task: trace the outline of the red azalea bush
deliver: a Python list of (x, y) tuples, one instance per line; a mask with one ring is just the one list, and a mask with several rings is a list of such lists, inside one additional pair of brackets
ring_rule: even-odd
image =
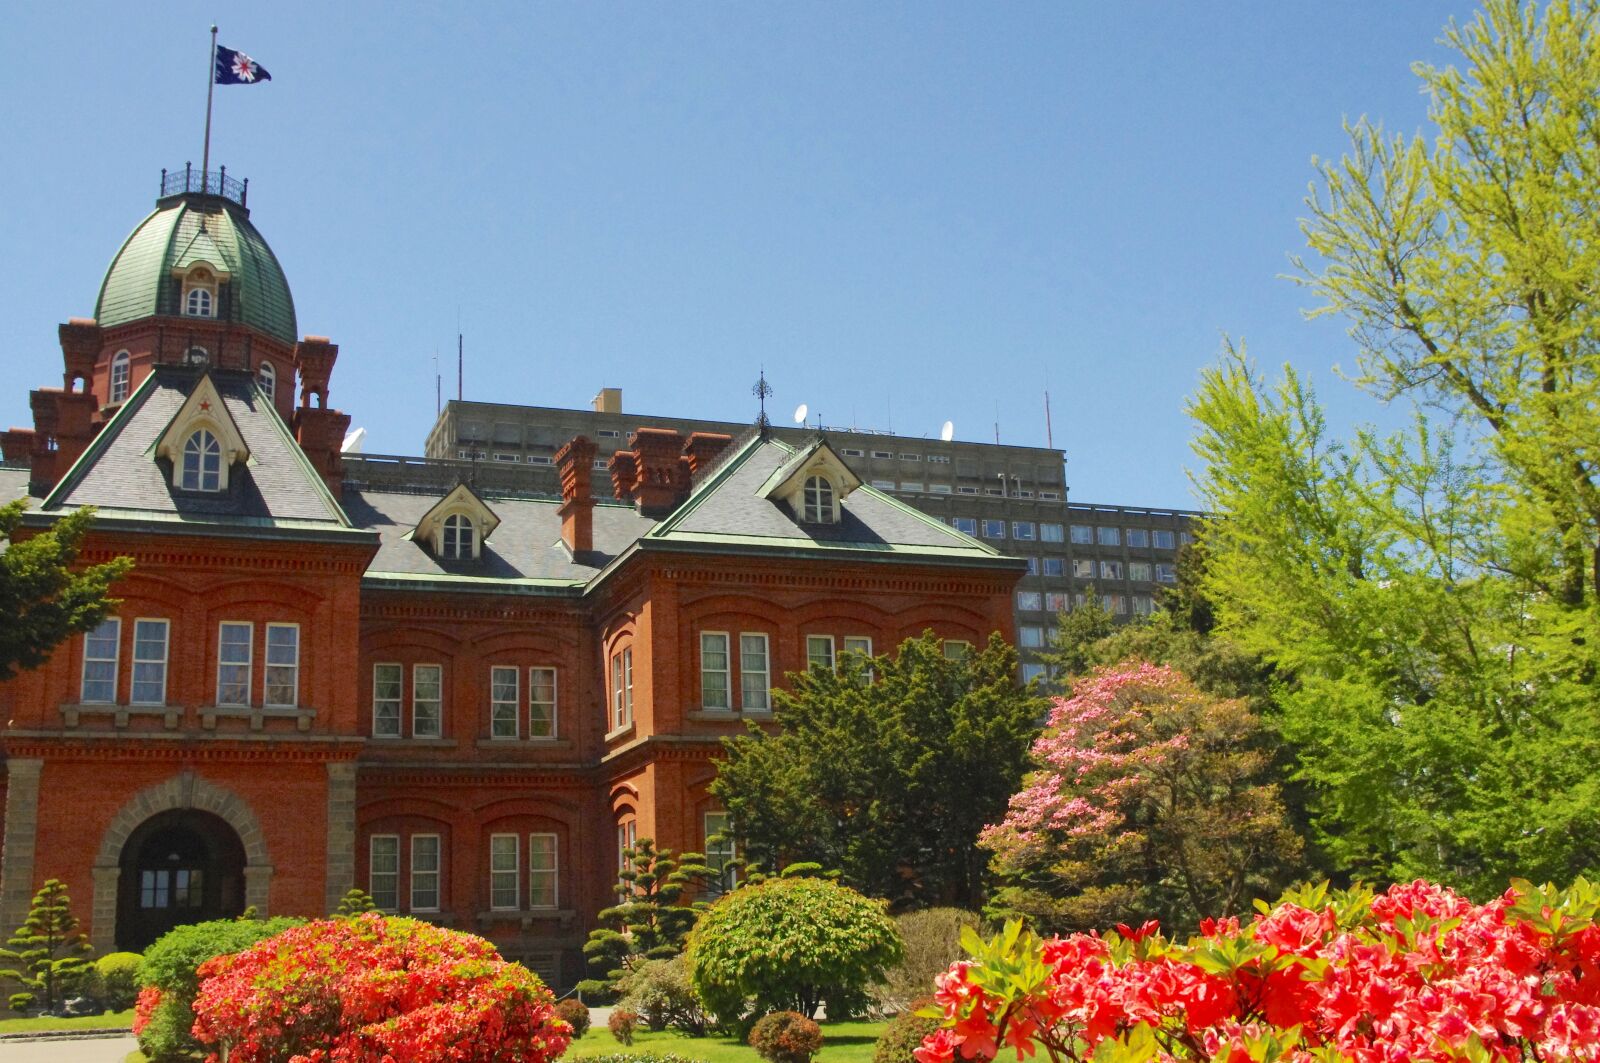
[(1325, 885), (1294, 891), (1242, 927), (1237, 919), (1204, 921), (1200, 935), (1182, 944), (1165, 939), (1155, 924), (1039, 941), (1014, 923), (989, 943), (967, 935), (971, 957), (938, 977), (934, 1005), (945, 1024), (914, 1053), (919, 1063), (991, 1059), (1007, 1044), (1023, 1059), (1042, 1045), (1052, 1061), (1264, 1061), (1392, 1063), (1407, 1060), (1600, 1060), (1600, 891), (1580, 878), (1568, 891), (1519, 882), (1493, 902), (1479, 906), (1446, 888), (1420, 881), (1375, 895), (1370, 890), (1330, 891)]
[(571, 1028), (556, 1016), (552, 993), (525, 967), (502, 960), (489, 941), (418, 921), (370, 913), (354, 918), (309, 923), (262, 941), (242, 952), (209, 960), (199, 970), (202, 981), (195, 1005), (194, 1035), (206, 1046), (226, 1045), (229, 1063), (382, 1063), (397, 1060), (434, 1060), (470, 1063), (511, 1060), (544, 1063), (561, 1055), (569, 1044)]

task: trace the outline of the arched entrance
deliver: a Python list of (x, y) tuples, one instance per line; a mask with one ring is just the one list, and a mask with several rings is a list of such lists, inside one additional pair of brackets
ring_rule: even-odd
[(116, 946), (119, 950), (139, 952), (176, 926), (237, 916), (245, 910), (245, 849), (237, 832), (220, 816), (194, 809), (178, 809), (157, 813), (135, 829), (124, 844), (120, 857), (117, 896)]

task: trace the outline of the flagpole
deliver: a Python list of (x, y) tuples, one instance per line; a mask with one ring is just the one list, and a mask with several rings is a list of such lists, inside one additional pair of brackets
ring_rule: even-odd
[(208, 181), (209, 145), (211, 131), (212, 102), (215, 80), (216, 43), (218, 28), (215, 24), (210, 27), (211, 38), (208, 67), (208, 88), (202, 170), (202, 192), (209, 192)]

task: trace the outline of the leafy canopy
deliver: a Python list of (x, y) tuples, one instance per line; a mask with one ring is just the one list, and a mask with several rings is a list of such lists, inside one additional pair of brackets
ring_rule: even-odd
[(87, 631), (98, 625), (119, 602), (107, 597), (111, 584), (132, 569), (132, 559), (120, 558), (75, 572), (83, 538), (95, 517), (92, 509), (84, 508), (62, 517), (50, 528), (21, 539), (13, 538), (27, 505), (20, 500), (0, 506), (0, 615), (7, 619), (0, 627), (0, 682), (43, 663), (58, 644), (77, 632)]
[(710, 789), (728, 811), (745, 853), (765, 867), (780, 868), (801, 860), (840, 870), (845, 883), (908, 907), (946, 902), (975, 908), (985, 890), (985, 860), (973, 845), (982, 826), (1000, 816), (1027, 767), (1027, 754), (1046, 702), (1017, 684), (1017, 652), (995, 635), (984, 649), (957, 660), (946, 657), (941, 642), (930, 633), (903, 643), (896, 654), (867, 660), (845, 654), (837, 671), (817, 668), (791, 677), (792, 690), (773, 692), (781, 730), (771, 735), (752, 725), (749, 734), (723, 741), (727, 754)]
[(1408, 428), (1335, 438), (1311, 389), (1292, 369), (1271, 383), (1236, 349), (1206, 374), (1190, 408), (1198, 424), (1199, 490), (1215, 517), (1202, 536), (1210, 556), (1202, 586), (1222, 635), (1294, 678), (1278, 695), (1283, 733), (1295, 746), (1321, 843), (1347, 873), (1400, 880), (1426, 876), (1488, 896), (1515, 873), (1559, 880), (1600, 870), (1600, 738), (1593, 716), (1600, 656), (1600, 312), (1593, 297), (1600, 270), (1600, 4), (1491, 0), (1478, 18), (1445, 31), (1459, 63), (1415, 68), (1432, 101), (1433, 139), (1393, 137), (1365, 121), (1352, 127), (1349, 155), (1322, 165), (1303, 228), (1311, 250), (1300, 279), (1323, 301), (1319, 312), (1345, 315), (1357, 350), (1355, 383), (1410, 412)]
[(630, 969), (642, 961), (671, 959), (681, 953), (688, 934), (706, 903), (688, 898), (717, 879), (717, 872), (705, 864), (702, 854), (690, 852), (679, 854), (669, 848), (657, 850), (652, 839), (642, 838), (623, 852), (623, 866), (614, 889), (619, 902), (601, 911), (583, 949), (591, 968), (604, 977), (588, 980), (579, 987), (589, 993), (616, 991)]

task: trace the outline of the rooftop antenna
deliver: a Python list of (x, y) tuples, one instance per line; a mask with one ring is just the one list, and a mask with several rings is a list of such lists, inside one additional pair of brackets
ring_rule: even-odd
[[(804, 425), (809, 412), (807, 403), (801, 403), (794, 411), (793, 418), (796, 424)], [(819, 428), (820, 426), (820, 418), (819, 420)]]
[(436, 384), (436, 420), (442, 409), (442, 379), (439, 370), (437, 347), (433, 354), (433, 361), (435, 370)]
[(770, 426), (770, 422), (765, 411), (765, 402), (767, 397), (773, 394), (773, 389), (764, 377), (764, 367), (762, 367), (757, 382), (752, 388), (752, 394), (756, 396), (760, 403), (760, 410), (756, 424), (764, 439)]
[(464, 344), (462, 332), (458, 331), (458, 402), (463, 400), (464, 374)]
[(998, 417), (998, 404), (996, 404), (995, 411), (994, 433), (996, 445), (1000, 445), (1000, 433)]
[(940, 431), (940, 439), (945, 442), (952, 442), (954, 430), (953, 421), (947, 419), (943, 424)]
[(1047, 434), (1047, 446), (1053, 450), (1053, 433), (1051, 419), (1050, 400), (1048, 386), (1048, 370), (1045, 374), (1044, 393), (1044, 400)]

